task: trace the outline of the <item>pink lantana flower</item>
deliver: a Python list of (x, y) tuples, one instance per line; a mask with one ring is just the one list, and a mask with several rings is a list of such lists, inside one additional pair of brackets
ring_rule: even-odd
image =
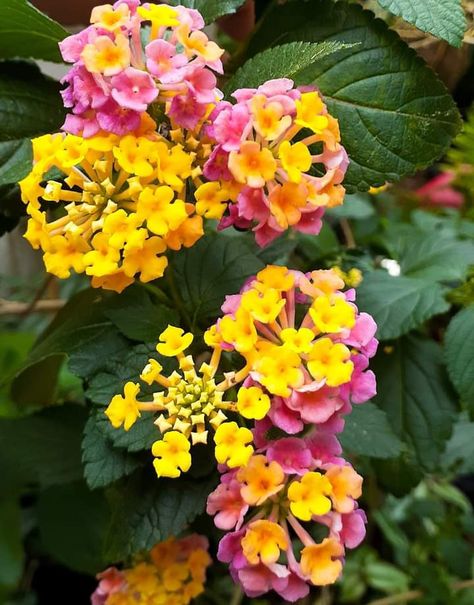
[(158, 96), (158, 91), (151, 76), (145, 72), (129, 67), (119, 74), (113, 77), (111, 81), (112, 88), (111, 93), (112, 97), (121, 107), (130, 109), (139, 112), (144, 112), (147, 108)]

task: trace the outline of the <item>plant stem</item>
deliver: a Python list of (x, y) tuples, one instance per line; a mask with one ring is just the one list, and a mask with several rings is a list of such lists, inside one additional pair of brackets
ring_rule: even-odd
[(0, 300), (0, 316), (5, 315), (22, 315), (34, 313), (53, 313), (61, 309), (65, 305), (67, 301), (60, 299), (53, 299), (49, 300), (37, 300), (34, 304), (15, 301)]
[(352, 249), (356, 248), (356, 244), (355, 240), (350, 224), (348, 220), (344, 218), (340, 219), (340, 225), (345, 239), (347, 248)]
[(161, 302), (168, 305), (172, 302), (166, 294), (158, 287), (150, 283), (136, 282), (139, 284), (157, 298)]
[(231, 598), (230, 605), (240, 605), (243, 599), (243, 593), (239, 585), (234, 588), (234, 590)]
[[(417, 599), (423, 596), (423, 592), (420, 590), (415, 590), (372, 601), (367, 605), (395, 605), (401, 603), (403, 603)], [(452, 588), (457, 591), (465, 589), (474, 588), (474, 579), (469, 580), (457, 582), (452, 585)]]
[(185, 308), (176, 285), (174, 274), (172, 267), (169, 265), (166, 275), (170, 290), (173, 301), (182, 318), (187, 325), (188, 329), (192, 331), (193, 329), (193, 323), (190, 317)]

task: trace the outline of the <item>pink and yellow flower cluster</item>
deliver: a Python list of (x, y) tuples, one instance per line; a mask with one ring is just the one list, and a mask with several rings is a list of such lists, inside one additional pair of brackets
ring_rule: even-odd
[(120, 570), (114, 567), (108, 569), (98, 575), (99, 584), (91, 598), (92, 605), (169, 605), (187, 605), (203, 592), (207, 568), (211, 562), (208, 552), (208, 542), (205, 537), (194, 534), (178, 540), (171, 538), (156, 545), (142, 561), (136, 563), (133, 567)]
[(375, 376), (366, 368), (377, 347), (376, 324), (370, 316), (357, 310), (354, 290), (343, 291), (344, 283), (336, 270), (317, 271), (307, 274), (269, 265), (246, 284), (239, 295), (228, 297), (223, 307), (224, 315), (206, 334), (206, 342), (216, 350), (239, 353), (243, 359), (242, 373), (248, 373), (239, 392), (243, 410), (253, 411), (247, 416), (256, 419), (253, 430), (255, 452), (246, 465), (236, 469), (222, 468), (221, 483), (208, 499), (208, 513), (215, 516), (215, 526), (228, 532), (221, 541), (218, 556), (221, 561), (228, 563), (233, 577), (251, 598), (273, 589), (286, 601), (294, 601), (307, 595), (310, 585), (320, 586), (333, 583), (342, 571), (345, 549), (357, 547), (365, 535), (365, 514), (357, 505), (357, 498), (361, 495), (362, 479), (341, 456), (342, 450), (337, 438), (352, 405), (365, 402), (376, 393)]
[(318, 234), (325, 208), (342, 204), (345, 191), (342, 183), (348, 164), (347, 154), (341, 145), (338, 123), (329, 113), (316, 89), (296, 89), (291, 79), (270, 80), (257, 89), (239, 89), (232, 94), (237, 103), (219, 102), (211, 114), (206, 132), (215, 145), (202, 171), (210, 183), (207, 184), (208, 194), (230, 202), (226, 213), (224, 204), (220, 228), (234, 226), (245, 229), (252, 227), (258, 244), (264, 246), (291, 227), (305, 233)]
[[(309, 585), (323, 585), (335, 582), (342, 569), (345, 548), (357, 547), (365, 533), (365, 514), (357, 506), (363, 480), (341, 456), (342, 450), (337, 437), (353, 404), (362, 404), (376, 393), (375, 376), (367, 367), (377, 348), (375, 321), (367, 314), (357, 312), (354, 289), (346, 289), (339, 270), (320, 270), (305, 274), (277, 266), (267, 266), (244, 285), (240, 294), (228, 296), (222, 308), (224, 314), (204, 335), (212, 354), (206, 355), (197, 371), (193, 357), (184, 353), (192, 344), (193, 335), (170, 325), (162, 334), (156, 350), (162, 357), (177, 358), (179, 368), (166, 377), (158, 360), (151, 359), (139, 378), (154, 389), (151, 401), (139, 401), (140, 383), (126, 383), (124, 395), (115, 396), (105, 412), (114, 426), (129, 429), (142, 412), (153, 412), (162, 437), (153, 444), (154, 465), (158, 476), (177, 477), (192, 466), (191, 446), (208, 442), (208, 428), (214, 430), (215, 456), (221, 472), (220, 486), (209, 496), (207, 508), (218, 528), (230, 532), (220, 541), (219, 560), (230, 564), (232, 575), (252, 598), (274, 588), (285, 600), (295, 600), (307, 594)], [(224, 356), (237, 369), (225, 372), (219, 369)]]
[(182, 6), (172, 7), (162, 4), (140, 4), (139, 0), (119, 0), (113, 5), (104, 5), (94, 8), (91, 15), (91, 25), (79, 33), (65, 39), (60, 45), (64, 61), (75, 64), (63, 80), (67, 86), (63, 93), (64, 105), (73, 111), (67, 116), (64, 128), (68, 132), (90, 137), (102, 130), (120, 135), (132, 132), (138, 127), (142, 114), (152, 106), (170, 118), (176, 126), (193, 129), (206, 114), (209, 104), (215, 103), (221, 95), (216, 86), (217, 82), (214, 72), (223, 73), (221, 58), (224, 51), (203, 32), (204, 22), (199, 12)]
[(43, 249), (47, 271), (66, 279), (72, 270), (92, 276), (92, 285), (120, 291), (137, 279), (148, 282), (161, 276), (167, 264), (164, 252), (192, 245), (204, 234), (202, 218), (219, 220), (219, 228), (253, 229), (258, 244), (264, 246), (290, 228), (317, 235), (325, 208), (341, 204), (344, 196), (343, 180), (349, 159), (341, 144), (337, 120), (331, 116), (316, 89), (295, 87), (291, 79), (270, 80), (257, 89), (240, 89), (233, 93), (235, 104), (224, 101), (215, 76), (223, 72), (222, 57), (224, 51), (203, 32), (204, 22), (198, 11), (183, 7), (148, 3), (141, 5), (139, 0), (122, 0), (93, 8), (89, 27), (60, 43), (64, 61), (74, 64), (64, 79), (63, 101), (69, 112), (63, 127), (67, 135), (50, 135), (34, 140), (34, 164), (31, 174), (20, 183), (30, 220), (26, 237), (34, 247)]

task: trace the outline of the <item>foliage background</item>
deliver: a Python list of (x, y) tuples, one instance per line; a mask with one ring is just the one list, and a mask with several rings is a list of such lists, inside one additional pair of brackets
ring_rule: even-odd
[[(109, 564), (124, 561), (162, 539), (192, 527), (209, 536), (215, 550), (217, 535), (203, 512), (207, 495), (217, 482), (208, 450), (199, 449), (188, 478), (158, 482), (151, 471), (147, 451), (155, 430), (145, 417), (127, 433), (110, 429), (102, 409), (125, 382), (137, 376), (154, 350), (157, 335), (170, 322), (177, 322), (199, 334), (218, 313), (225, 294), (237, 292), (244, 280), (269, 262), (306, 270), (337, 265), (346, 270), (356, 266), (364, 273), (357, 300), (378, 321), (381, 346), (373, 366), (378, 378), (378, 394), (374, 401), (354, 409), (342, 437), (343, 447), (365, 479), (363, 503), (369, 518), (367, 543), (349, 556), (344, 577), (334, 589), (313, 593), (307, 603), (422, 603), (467, 605), (474, 602), (472, 587), (474, 530), (474, 217), (473, 204), (474, 114), (465, 114), (473, 100), (471, 48), (462, 42), (467, 18), (459, 0), (382, 0), (368, 3), (384, 20), (353, 2), (325, 0), (256, 3), (259, 22), (247, 41), (238, 44), (220, 30), (217, 35), (230, 52), (228, 92), (239, 86), (254, 86), (269, 78), (287, 76), (300, 83), (316, 82), (341, 125), (342, 138), (352, 160), (346, 183), (350, 194), (342, 208), (331, 210), (319, 237), (289, 234), (264, 250), (258, 250), (250, 237), (234, 231), (217, 234), (210, 225), (208, 237), (172, 258), (165, 278), (150, 287), (132, 286), (121, 295), (91, 291), (79, 276), (61, 284), (38, 271), (31, 278), (2, 274), (0, 314), (0, 602), (17, 605), (86, 603), (94, 585), (93, 575)], [(29, 138), (58, 129), (63, 119), (58, 83), (44, 75), (31, 59), (60, 62), (56, 44), (67, 32), (22, 0), (1, 0), (0, 21), (0, 234), (13, 230), (24, 213), (15, 182), (27, 174), (32, 161)], [(437, 207), (416, 193), (417, 187), (446, 166), (456, 174), (455, 188), (465, 197), (462, 208)], [(452, 65), (465, 67), (452, 90), (458, 105), (436, 75), (394, 30), (417, 45), (441, 74), (444, 67), (425, 51), (461, 47)], [(208, 589), (200, 604), (240, 602), (223, 568), (216, 566), (210, 573)], [(208, 22), (237, 9), (243, 0), (186, 0), (186, 4), (200, 9)], [(374, 196), (367, 189), (386, 183), (399, 183)], [(451, 143), (462, 127), (459, 106), (466, 121), (464, 133)], [(56, 313), (39, 313), (46, 300)]]

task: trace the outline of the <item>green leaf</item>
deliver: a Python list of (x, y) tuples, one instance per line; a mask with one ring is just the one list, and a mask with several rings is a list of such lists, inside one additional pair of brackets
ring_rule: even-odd
[(7, 587), (14, 588), (19, 581), (23, 572), (24, 556), (22, 542), (20, 509), (16, 499), (0, 499), (0, 526), (2, 529), (0, 533), (0, 587)]
[(392, 350), (381, 349), (371, 365), (377, 377), (378, 393), (374, 401), (386, 413), (392, 429), (406, 443), (414, 449), (419, 463), (424, 470), (432, 470), (436, 468), (447, 441), (451, 434), (455, 403), (443, 363), (441, 348), (435, 342), (412, 336), (403, 338), (394, 344)]
[(238, 88), (256, 88), (268, 80), (280, 78), (288, 78), (293, 79), (297, 78), (299, 73), (324, 57), (351, 46), (335, 40), (320, 43), (302, 42), (295, 42), (274, 47), (262, 52), (251, 58), (239, 69), (226, 85), (225, 91), (228, 96)]
[(416, 0), (378, 0), (381, 6), (396, 15), (401, 17), (421, 30), (432, 34), (437, 37), (445, 40), (453, 46), (460, 47), (462, 43), (463, 37), (466, 27), (466, 19), (462, 5), (461, 0), (424, 0), (420, 2)]
[(129, 452), (134, 453), (146, 450), (150, 450), (153, 443), (161, 437), (158, 429), (154, 423), (152, 414), (143, 412), (141, 416), (127, 432), (123, 428), (117, 429), (114, 428), (106, 416), (99, 413), (96, 422), (100, 429), (112, 443), (117, 448), (122, 448)]
[(309, 68), (300, 72), (295, 80), (297, 84), (316, 84), (324, 95), (330, 112), (339, 119), (343, 143), (351, 160), (345, 183), (350, 193), (356, 189), (367, 190), (371, 185), (378, 186), (387, 181), (394, 181), (430, 164), (444, 153), (461, 126), (459, 112), (445, 87), (430, 68), (382, 21), (355, 4), (343, 2), (334, 3), (330, 0), (292, 0), (280, 6), (275, 3), (268, 11), (250, 44), (249, 51), (252, 55), (268, 47), (295, 41), (318, 42), (339, 40), (359, 46), (322, 57)]
[(435, 281), (465, 280), (469, 265), (474, 264), (474, 241), (464, 241), (451, 234), (436, 232), (427, 233), (423, 230), (404, 225), (405, 229), (389, 229), (388, 237), (392, 252), (399, 261), (402, 274), (411, 277)]
[(83, 454), (82, 458), (84, 465), (84, 475), (87, 483), (90, 489), (96, 489), (110, 484), (124, 476), (131, 474), (140, 464), (140, 459), (130, 454), (123, 450), (116, 448), (111, 441), (98, 426), (96, 414), (92, 414), (88, 420), (85, 427), (82, 448)]
[(253, 253), (242, 238), (219, 234), (211, 235), (202, 239), (190, 249), (186, 249), (173, 257), (168, 274), (169, 278), (174, 279), (174, 287), (179, 290), (178, 294), (184, 302), (185, 308), (194, 325), (198, 319), (203, 320), (217, 315), (226, 295), (238, 293), (245, 280), (262, 269), (264, 265), (260, 259)]
[(114, 511), (109, 528), (106, 551), (111, 560), (122, 559), (143, 550), (148, 550), (158, 542), (166, 539), (171, 536), (178, 536), (199, 515), (204, 511), (207, 497), (218, 481), (214, 477), (192, 481), (187, 478), (170, 480), (156, 479), (156, 475), (137, 473), (118, 486), (112, 501)]
[(422, 324), (433, 316), (447, 311), (449, 307), (443, 296), (443, 290), (439, 285), (427, 280), (401, 276), (397, 277), (392, 276), (383, 270), (377, 270), (366, 274), (358, 290), (358, 304), (360, 308), (373, 316), (378, 325), (377, 336), (382, 340), (393, 339), (405, 334)]
[(466, 419), (461, 419), (455, 424), (451, 438), (447, 444), (446, 451), (443, 459), (443, 463), (446, 469), (454, 467), (458, 474), (465, 474), (474, 473), (474, 422), (470, 422)]
[(22, 365), (35, 338), (33, 333), (16, 331), (17, 332), (0, 332), (0, 370), (2, 378), (2, 382), (0, 385), (0, 417), (12, 415), (14, 416), (17, 411), (11, 401), (9, 389), (9, 380), (18, 370)]
[(21, 180), (25, 175), (26, 168), (29, 170), (33, 160), (33, 155), (31, 142), (27, 139), (20, 139), (12, 141), (4, 141), (0, 142), (0, 186), (14, 183)]
[[(53, 402), (58, 371), (65, 357), (69, 360), (69, 367), (71, 371), (81, 377), (87, 378), (101, 370), (114, 355), (125, 354), (130, 348), (130, 344), (118, 331), (113, 324), (104, 314), (103, 293), (90, 289), (79, 293), (69, 300), (35, 344), (24, 366), (14, 379), (12, 390), (15, 401), (26, 403), (31, 399), (34, 403), (49, 403)], [(36, 391), (39, 387), (46, 392), (40, 399)], [(48, 376), (41, 377), (48, 370)]]
[(365, 570), (368, 584), (373, 588), (390, 594), (393, 593), (402, 593), (407, 591), (409, 586), (409, 579), (406, 574), (392, 565), (381, 561), (371, 561), (368, 562)]
[[(158, 360), (164, 368), (164, 372), (172, 371), (175, 367), (172, 359), (159, 356), (156, 351), (155, 343), (151, 344), (143, 344), (131, 347), (126, 352), (121, 351), (117, 354), (105, 360), (103, 366), (99, 371), (89, 378), (86, 393), (87, 397), (97, 404), (104, 406), (108, 404), (113, 396), (122, 390), (126, 382), (131, 381), (136, 382), (147, 363), (149, 358), (154, 358)], [(152, 392), (148, 385), (143, 385), (142, 392), (147, 393)]]
[(105, 314), (125, 336), (133, 340), (145, 342), (157, 342), (160, 334), (169, 324), (176, 324), (178, 316), (175, 311), (154, 301), (148, 292), (142, 286), (130, 286), (120, 295), (115, 296), (108, 302)]
[(328, 216), (334, 217), (337, 219), (343, 218), (361, 220), (367, 219), (374, 215), (375, 211), (372, 205), (365, 195), (358, 194), (345, 196), (344, 204), (340, 206), (332, 208), (327, 211)]
[(22, 201), (19, 186), (15, 184), (0, 187), (0, 236), (12, 231), (18, 224), (22, 216), (26, 215), (26, 206)]
[(62, 61), (58, 46), (58, 43), (69, 34), (63, 27), (42, 13), (29, 3), (24, 0), (2, 0), (0, 8), (0, 58), (9, 59), (18, 57), (40, 59), (56, 62)]
[(179, 5), (198, 10), (201, 14), (207, 24), (211, 23), (220, 17), (229, 14), (235, 13), (239, 7), (243, 4), (245, 0), (171, 0), (170, 4), (175, 5)]
[(385, 460), (379, 459), (372, 460), (372, 465), (374, 468), (378, 483), (383, 491), (399, 497), (403, 497), (412, 491), (424, 478), (424, 471), (421, 467), (415, 451), (413, 447), (405, 445), (404, 451), (398, 458)]
[(59, 562), (76, 571), (91, 574), (95, 574), (103, 570), (107, 563), (103, 556), (103, 548), (107, 526), (110, 516), (110, 512), (104, 495), (100, 492), (92, 492), (88, 490), (84, 483), (74, 483), (48, 489), (40, 494), (38, 506), (38, 520), (41, 543), (48, 553)]
[(317, 237), (308, 234), (300, 233), (295, 234), (299, 250), (313, 263), (317, 259), (330, 255), (336, 252), (340, 247), (338, 239), (335, 232), (327, 222), (323, 222), (322, 229)]
[(351, 414), (346, 418), (344, 431), (340, 437), (341, 444), (348, 453), (383, 459), (398, 457), (402, 444), (400, 440), (394, 433), (388, 421), (385, 413), (371, 402), (366, 404), (354, 406)]
[(69, 405), (45, 410), (38, 414), (18, 419), (0, 420), (0, 472), (2, 479), (0, 491), (12, 484), (21, 486), (26, 483), (37, 483), (43, 487), (74, 481), (82, 477), (81, 450), (82, 433), (86, 416), (85, 409), (75, 405)]
[(455, 316), (450, 323), (447, 330), (445, 340), (445, 351), (449, 375), (454, 385), (461, 396), (469, 404), (474, 403), (474, 305), (470, 305)]
[[(31, 169), (32, 157), (30, 138), (58, 130), (64, 119), (64, 111), (59, 93), (59, 84), (43, 75), (36, 66), (23, 62), (12, 61), (0, 64), (0, 185), (14, 183), (27, 175)], [(2, 43), (1, 28), (3, 23), (0, 16), (0, 49)]]

